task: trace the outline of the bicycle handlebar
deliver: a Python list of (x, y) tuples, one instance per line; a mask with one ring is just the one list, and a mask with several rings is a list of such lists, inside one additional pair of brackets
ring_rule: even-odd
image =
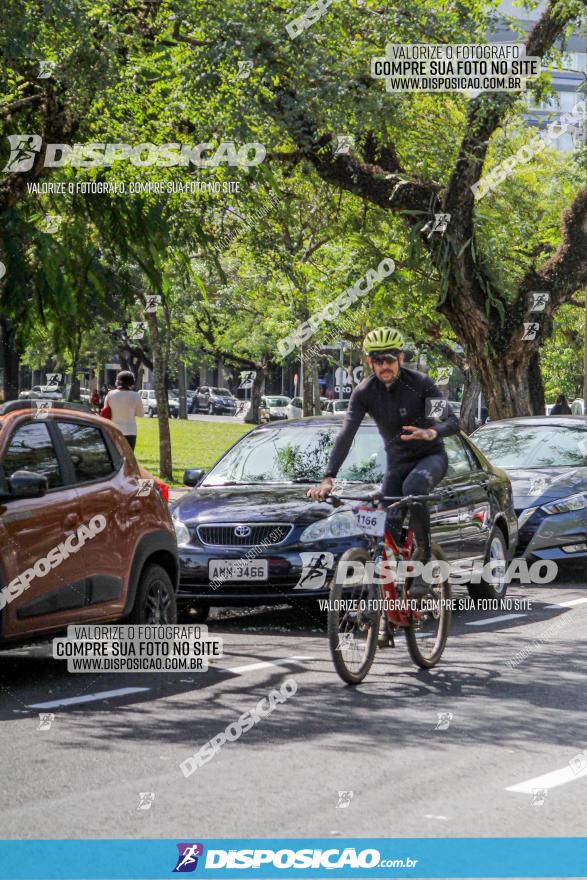
[(422, 503), (439, 500), (446, 495), (448, 490), (442, 489), (435, 492), (424, 495), (384, 496), (379, 493), (373, 493), (362, 496), (339, 496), (332, 493), (326, 497), (325, 501), (330, 502), (335, 506), (340, 506), (349, 501), (355, 501), (371, 503), (382, 503), (380, 502), (412, 504), (413, 503)]

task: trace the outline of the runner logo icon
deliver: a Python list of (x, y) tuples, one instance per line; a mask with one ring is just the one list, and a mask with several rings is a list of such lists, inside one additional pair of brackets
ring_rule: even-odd
[(172, 872), (185, 873), (195, 871), (198, 863), (198, 857), (202, 856), (204, 848), (202, 843), (178, 843), (177, 846), (179, 855), (176, 865)]
[(302, 574), (296, 586), (300, 587), (313, 588), (318, 589), (324, 586), (329, 572), (333, 569), (334, 563), (334, 555), (330, 552), (300, 552), (302, 563)]

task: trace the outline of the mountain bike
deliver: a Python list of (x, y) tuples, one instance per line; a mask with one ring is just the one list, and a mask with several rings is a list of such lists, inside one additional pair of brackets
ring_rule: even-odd
[[(327, 501), (337, 507), (353, 501), (362, 503), (353, 509), (357, 522), (369, 541), (368, 549), (356, 548), (348, 550), (341, 556), (330, 587), (327, 624), (330, 647), (335, 668), (340, 677), (349, 684), (358, 684), (365, 678), (373, 663), (376, 654), (381, 613), (385, 615), (387, 634), (391, 646), (395, 646), (395, 635), (401, 628), (405, 631), (409, 652), (414, 663), (427, 670), (438, 664), (446, 644), (451, 620), (451, 600), (449, 579), (442, 580), (443, 568), (434, 562), (445, 561), (441, 549), (436, 545), (431, 545), (431, 557), (422, 574), (429, 585), (429, 594), (418, 600), (410, 600), (410, 586), (414, 581), (414, 567), (408, 563), (421, 560), (422, 552), (417, 546), (412, 521), (415, 511), (427, 503), (438, 500), (443, 496), (443, 489), (428, 495), (382, 496), (378, 493), (360, 497), (329, 495)], [(402, 514), (400, 528), (393, 531), (388, 516), (393, 509)], [(346, 575), (340, 568), (341, 563), (348, 563)]]

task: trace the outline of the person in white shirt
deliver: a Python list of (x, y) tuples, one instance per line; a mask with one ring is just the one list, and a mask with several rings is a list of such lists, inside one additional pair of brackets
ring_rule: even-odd
[(144, 417), (140, 395), (134, 390), (135, 378), (131, 371), (120, 371), (116, 379), (116, 388), (107, 394), (103, 406), (109, 406), (112, 414), (112, 422), (121, 430), (132, 449), (135, 449), (137, 434), (136, 417)]

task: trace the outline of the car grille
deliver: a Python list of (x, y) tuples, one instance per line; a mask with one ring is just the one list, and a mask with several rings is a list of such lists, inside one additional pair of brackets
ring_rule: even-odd
[[(229, 524), (217, 524), (201, 525), (197, 527), (197, 536), (203, 544), (219, 546), (250, 546), (264, 544), (269, 546), (278, 544), (284, 541), (293, 528), (293, 524), (279, 523), (237, 523)], [(235, 530), (243, 528), (249, 528), (251, 533), (244, 535), (235, 534)]]

